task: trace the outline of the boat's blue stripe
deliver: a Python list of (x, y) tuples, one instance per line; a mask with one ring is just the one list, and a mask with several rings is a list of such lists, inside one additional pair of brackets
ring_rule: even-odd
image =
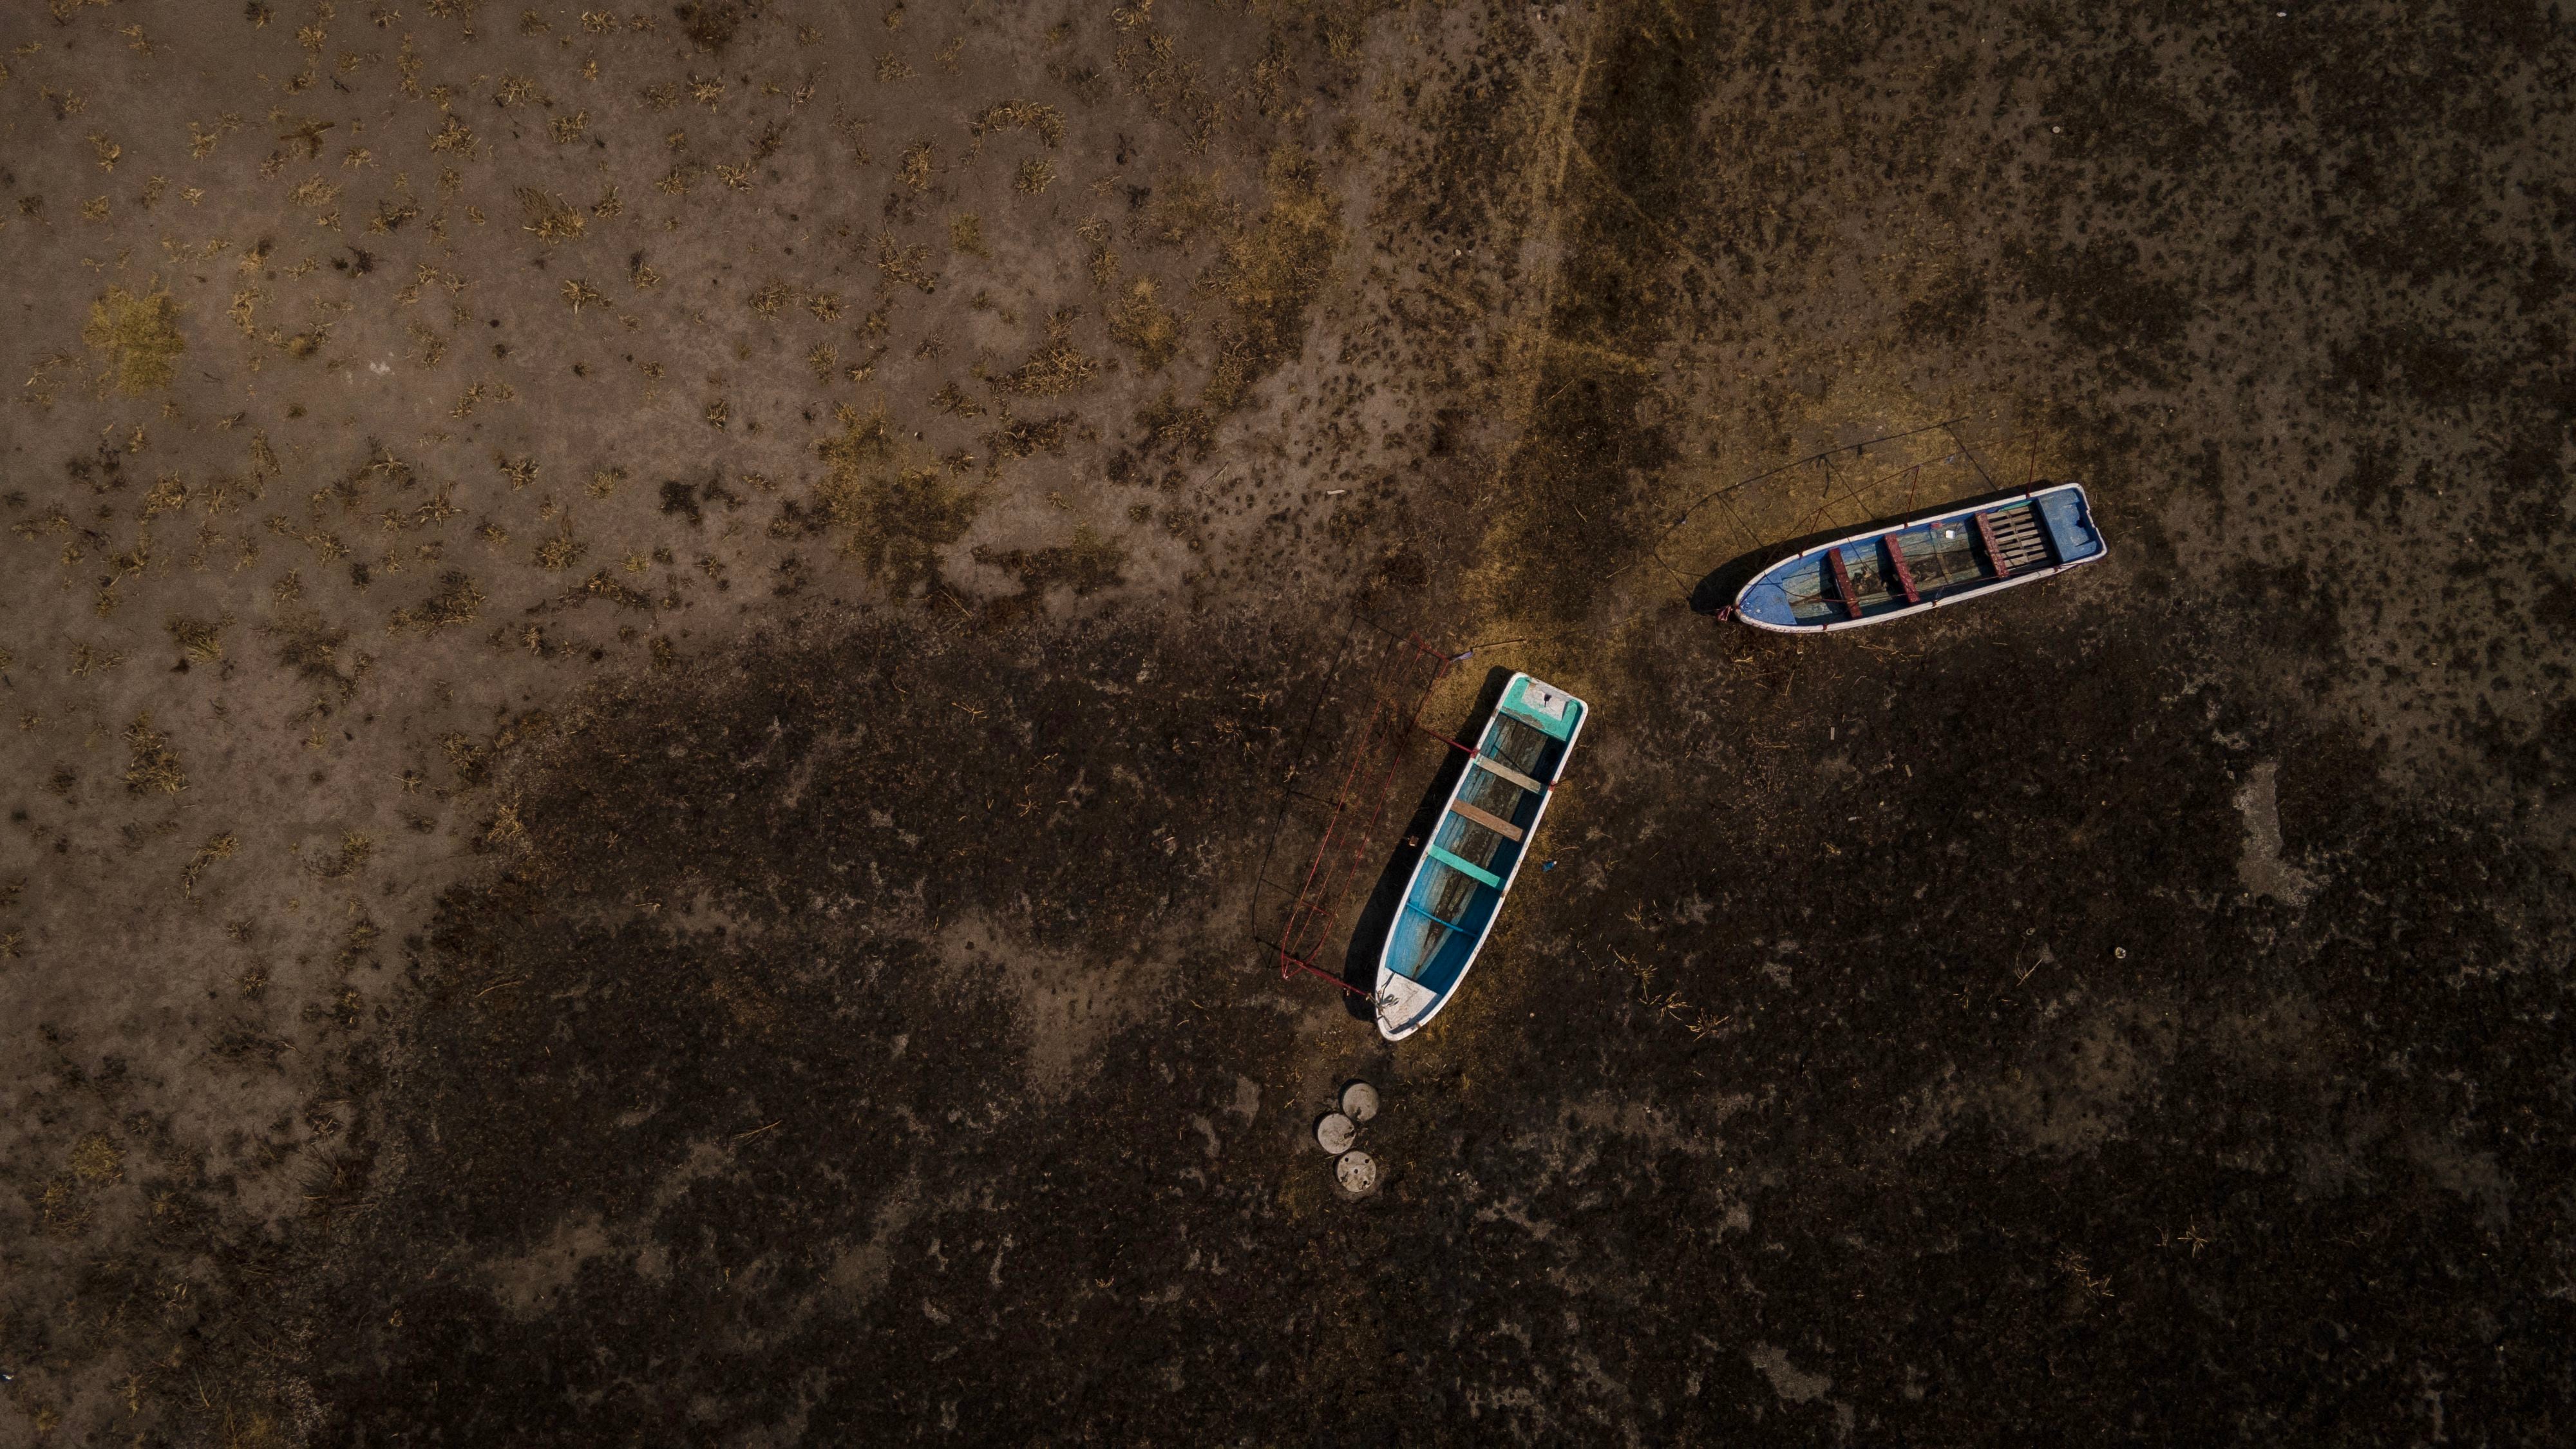
[(1427, 847), (1427, 853), (1434, 859), (1498, 891), (1503, 885), (1501, 878), (1461, 858), (1434, 843)]
[(1463, 932), (1465, 928), (1455, 923), (1439, 917), (1409, 900), (1405, 904), (1406, 908), (1451, 930)]

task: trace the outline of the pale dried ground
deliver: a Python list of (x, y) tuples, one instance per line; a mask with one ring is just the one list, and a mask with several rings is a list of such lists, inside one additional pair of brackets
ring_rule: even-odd
[[(2568, 1414), (2564, 1127), (2569, 694), (2566, 34), (2536, 12), (1784, 8), (1252, 5), (543, 6), (56, 0), (0, 19), (0, 253), (10, 260), (0, 632), (10, 823), (0, 867), (0, 1355), (9, 1435), (69, 1442), (999, 1439), (1566, 1438), (2543, 1437)], [(1532, 668), (1596, 701), (1599, 727), (1474, 993), (1397, 1054), (1318, 988), (1281, 991), (1256, 946), (1278, 779), (1332, 768), (1336, 736), (1302, 733), (1357, 603), (1477, 655), (1430, 711), (1457, 720), (1487, 664)], [(2118, 551), (2080, 576), (1828, 649), (1721, 634), (1681, 604), (1705, 572), (1758, 545), (2035, 475), (2087, 481)], [(1301, 1133), (1355, 1071), (1389, 1086), (1380, 1198), (1339, 1205)]]

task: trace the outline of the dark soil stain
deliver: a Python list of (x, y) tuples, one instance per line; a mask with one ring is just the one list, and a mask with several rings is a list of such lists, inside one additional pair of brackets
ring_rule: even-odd
[(2172, 379), (2176, 347), (2190, 324), (2192, 309), (2188, 297), (2174, 284), (2141, 273), (2139, 247), (2133, 241), (2099, 241), (2048, 252), (2011, 248), (2006, 255), (2020, 269), (2033, 296), (2049, 305), (2067, 335), (2151, 384), (2166, 385)]
[[(411, 957), (404, 1089), (339, 1160), (353, 1233), (330, 1291), (328, 1398), (354, 1427), (463, 1442), (910, 1436), (959, 1423), (973, 1439), (1223, 1438), (1251, 1402), (1274, 1434), (1474, 1444), (1612, 1418), (1653, 1436), (1723, 1422), (1778, 1442), (2235, 1436), (2256, 1418), (2290, 1438), (2334, 1438), (2439, 1414), (2451, 1433), (2513, 1438), (2576, 1407), (2545, 1347), (2576, 1325), (2551, 1295), (2556, 1215), (2528, 1190), (2576, 1167), (2547, 1133), (2572, 1068), (2552, 978), (2511, 966), (2565, 926), (2565, 875), (2500, 835), (2350, 790), (2372, 758), (2263, 704), (2193, 690), (2184, 645), (2140, 628), (2072, 626), (2029, 594), (1995, 607), (1994, 627), (1871, 673), (1780, 667), (1803, 646), (1693, 632), (1627, 659), (1638, 697), (1731, 697), (1750, 732), (1657, 731), (1604, 705), (1624, 767), (1572, 785), (1550, 847), (1575, 867), (1517, 898), (1500, 959), (1450, 1027), (1473, 1052), (1394, 1055), (1379, 1074), (1393, 1106), (1371, 1142), (1398, 1173), (1374, 1204), (1318, 1220), (1267, 974), (1193, 923), (1255, 843), (1231, 801), (1261, 789), (1295, 654), (1213, 655), (1116, 629), (1080, 644), (1048, 627), (945, 638), (916, 623), (763, 648), (522, 734), (490, 846), (510, 863), (489, 886), (453, 894)], [(2247, 888), (2255, 857), (2283, 863), (2288, 900)], [(1142, 978), (1135, 944), (1167, 941), (1178, 974)], [(1716, 798), (1787, 811), (1719, 818), (1674, 802)], [(2194, 1393), (2147, 1407), (2132, 1386), (2179, 1380)], [(1757, 1350), (1713, 1351), (1712, 1311)]]
[[(2568, 1306), (2533, 1286), (2559, 1234), (2556, 1210), (2515, 1211), (2519, 1188), (2566, 1172), (2564, 1146), (2515, 1126), (2555, 1112), (2572, 1053), (2555, 1023), (2557, 978), (2505, 966), (2566, 927), (2565, 868), (2474, 823), (2392, 809), (2364, 788), (2375, 761), (2343, 740), (2305, 736), (2276, 707), (2196, 695), (2179, 676), (2186, 656), (2132, 625), (2082, 631), (2033, 623), (1947, 643), (1867, 676), (1804, 671), (1767, 686), (1704, 656), (1639, 660), (1641, 684), (1687, 698), (1695, 686), (1662, 670), (1707, 670), (1757, 724), (1618, 779), (1604, 816), (1664, 818), (1645, 799), (1682, 785), (1707, 798), (1798, 801), (1793, 812), (1602, 845), (1616, 897), (1560, 939), (1522, 1061), (1565, 1094), (1628, 1092), (1648, 1056), (1680, 1052), (1710, 1093), (1739, 1092), (1704, 1163), (1666, 1154), (1520, 1202), (1530, 1219), (1582, 1223), (1584, 1194), (1614, 1181), (1675, 1195), (1653, 1219), (1678, 1242), (1622, 1243), (1622, 1265), (1656, 1298), (1726, 1304), (1809, 1373), (1864, 1403), (1908, 1404), (1861, 1431), (1926, 1442), (2153, 1436), (2230, 1439), (2257, 1418), (2296, 1438), (2373, 1437), (2363, 1426), (2435, 1422), (2421, 1384), (2440, 1381), (2449, 1433), (2514, 1438), (2569, 1412), (2576, 1382), (2532, 1357), (2567, 1326)], [(2268, 850), (2244, 781), (2267, 778), (2276, 759), (2281, 858), (2337, 870), (2304, 901), (2248, 892), (2247, 853)], [(2119, 1385), (2190, 1380), (2192, 1402), (2141, 1403)], [(1723, 1254), (1724, 1202), (1747, 1204), (1751, 1242)], [(1481, 1181), (1527, 1183), (1532, 1166), (1496, 1161)], [(1687, 1334), (1626, 1322), (1688, 1360)], [(1590, 1037), (1605, 1011), (1627, 1023), (1615, 1044)]]
[[(583, 1443), (787, 1424), (836, 1440), (974, 1405), (983, 1432), (1058, 1424), (1082, 1396), (1099, 1344), (1198, 1355), (1182, 1325), (1262, 1272), (1231, 1234), (1278, 1213), (1267, 1185), (1240, 1181), (1192, 1117), (1238, 1132), (1237, 1077), (1263, 1075), (1265, 1011), (1244, 1011), (1238, 943), (1202, 936), (1203, 901), (1250, 835), (1232, 801), (1261, 797), (1288, 664), (1281, 654), (1200, 656), (1138, 631), (1041, 629), (954, 639), (910, 622), (813, 645), (786, 640), (645, 687), (526, 736), (487, 843), (509, 862), (490, 886), (454, 893), (410, 958), (409, 1086), (379, 1139), (403, 1163), (398, 1186), (373, 1205), (331, 1301), (353, 1306), (328, 1392), (369, 1434)], [(1228, 1260), (1191, 1307), (1142, 1291), (1206, 1257)], [(1101, 1230), (1138, 1211), (1173, 1224), (1144, 1243)], [(759, 1368), (783, 1355), (815, 1361), (818, 1373), (782, 1378)], [(1179, 955), (1175, 975), (1141, 964), (1146, 947)], [(1140, 717), (1124, 701), (1149, 688), (1158, 707)], [(1298, 1372), (1273, 1349), (1267, 1372)]]
[(698, 48), (720, 54), (729, 46), (746, 23), (756, 20), (764, 8), (759, 0), (690, 0), (673, 8), (683, 34)]

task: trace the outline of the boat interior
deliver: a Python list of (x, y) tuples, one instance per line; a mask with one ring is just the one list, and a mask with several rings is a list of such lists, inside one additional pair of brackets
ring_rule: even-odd
[(1778, 617), (1780, 599), (1762, 601), (1772, 606), (1755, 613), (1748, 597), (1748, 611), (1770, 622), (1809, 625), (1839, 623), (1906, 610), (1999, 584), (2015, 576), (2095, 557), (2104, 550), (2077, 489), (2063, 488), (2029, 499), (1912, 525), (1823, 549), (1791, 563), (1769, 579), (1785, 597), (1787, 618)]
[(1509, 695), (1492, 716), (1452, 798), (1425, 847), (1425, 857), (1394, 922), (1384, 966), (1436, 995), (1445, 993), (1472, 958), (1496, 911), (1539, 815), (1548, 781), (1556, 774), (1568, 745), (1544, 727), (1514, 713)]

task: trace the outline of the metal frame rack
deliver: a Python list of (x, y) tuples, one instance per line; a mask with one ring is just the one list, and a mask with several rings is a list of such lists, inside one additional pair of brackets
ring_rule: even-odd
[(1299, 891), (1288, 909), (1277, 943), (1277, 959), (1283, 981), (1304, 973), (1323, 979), (1354, 995), (1372, 995), (1315, 964), (1327, 946), (1350, 889), (1368, 858), (1371, 841), (1382, 822), (1396, 772), (1430, 691), (1465, 654), (1446, 655), (1433, 648), (1417, 634), (1409, 634), (1381, 658), (1368, 680), (1369, 713), (1351, 758), (1329, 800), (1323, 831)]

